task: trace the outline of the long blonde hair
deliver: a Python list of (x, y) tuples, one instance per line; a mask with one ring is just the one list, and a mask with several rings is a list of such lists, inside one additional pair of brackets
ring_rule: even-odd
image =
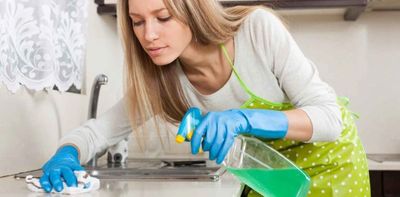
[[(128, 0), (119, 0), (117, 7), (117, 14), (120, 33), (124, 49), (126, 69), (125, 72), (125, 87), (128, 110), (133, 129), (136, 130), (143, 122), (146, 118), (157, 116), (164, 120), (175, 124), (179, 122), (188, 108), (189, 104), (184, 96), (179, 80), (174, 70), (176, 61), (164, 66), (159, 66), (155, 65), (143, 49), (133, 31), (131, 18), (129, 16)], [(242, 22), (248, 14), (259, 7), (257, 6), (239, 6), (228, 8), (224, 8), (215, 0), (164, 0), (164, 3), (172, 16), (189, 26), (193, 34), (193, 38), (199, 43), (205, 45), (211, 44), (216, 45), (223, 43), (232, 38), (240, 26)], [(157, 128), (159, 128), (158, 122), (155, 121)]]

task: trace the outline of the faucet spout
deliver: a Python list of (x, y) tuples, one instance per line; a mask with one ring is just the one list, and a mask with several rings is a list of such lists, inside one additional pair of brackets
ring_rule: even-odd
[[(99, 97), (100, 89), (102, 85), (106, 85), (108, 82), (108, 78), (107, 76), (103, 74), (98, 74), (100, 75), (97, 75), (93, 83), (91, 90), (89, 108), (88, 119), (91, 119), (96, 118), (97, 114), (98, 101)], [(97, 167), (97, 162), (98, 156), (97, 154), (86, 164), (90, 167)]]

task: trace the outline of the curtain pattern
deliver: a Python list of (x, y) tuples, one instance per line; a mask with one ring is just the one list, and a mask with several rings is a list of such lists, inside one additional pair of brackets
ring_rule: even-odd
[(55, 84), (60, 91), (65, 91), (73, 84), (80, 89), (84, 71), (85, 59), (87, 17), (88, 13), (87, 8), (87, 0), (0, 0), (0, 81), (4, 83), (9, 90), (14, 93), (22, 86), (37, 91), (46, 88), (52, 88)]

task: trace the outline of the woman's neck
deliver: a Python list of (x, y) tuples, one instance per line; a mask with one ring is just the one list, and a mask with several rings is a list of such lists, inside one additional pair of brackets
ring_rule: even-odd
[[(200, 93), (205, 94), (211, 94), (215, 92), (221, 88), (228, 80), (231, 74), (232, 69), (221, 50), (219, 45), (200, 45), (193, 43), (188, 46), (179, 58), (182, 66), (183, 71), (191, 83)], [(234, 47), (233, 38), (224, 43), (228, 51), (229, 56), (233, 59), (234, 57)]]

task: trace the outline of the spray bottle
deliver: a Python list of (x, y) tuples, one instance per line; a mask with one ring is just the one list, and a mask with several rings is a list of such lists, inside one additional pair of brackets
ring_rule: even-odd
[[(178, 132), (176, 136), (176, 142), (178, 143), (182, 143), (185, 141), (190, 141), (192, 137), (194, 131), (197, 126), (198, 126), (202, 119), (202, 117), (200, 109), (195, 107), (192, 107), (186, 112), (181, 123), (179, 127)], [(201, 149), (200, 152), (202, 152)]]

